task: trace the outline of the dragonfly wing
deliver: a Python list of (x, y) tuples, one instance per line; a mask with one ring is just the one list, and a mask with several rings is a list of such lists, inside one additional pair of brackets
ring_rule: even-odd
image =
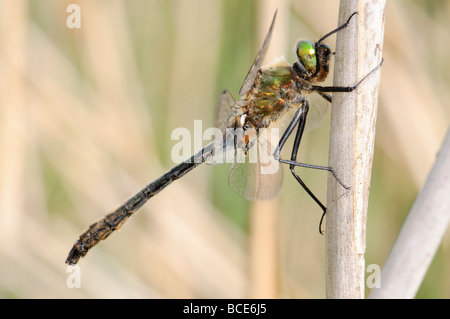
[(269, 200), (274, 198), (281, 192), (283, 177), (281, 166), (280, 166), (275, 174), (260, 174), (261, 165), (258, 163), (235, 163), (230, 167), (229, 178), (229, 185), (237, 194), (249, 200)]
[[(282, 187), (283, 177), (282, 169), (280, 163), (272, 156), (278, 142), (279, 138), (270, 138), (269, 134), (260, 132), (258, 137), (257, 142), (253, 148), (249, 149), (247, 157), (241, 156), (242, 161), (235, 160), (230, 168), (229, 177), (229, 185), (239, 195), (249, 200), (270, 200), (277, 196), (280, 192)], [(242, 154), (238, 152), (235, 153)]]
[[(305, 132), (308, 132), (313, 129), (317, 127), (322, 122), (326, 115), (328, 111), (329, 107), (329, 102), (328, 102), (318, 94), (309, 94), (308, 97), (309, 109), (305, 126)], [(285, 131), (292, 120), (294, 116), (298, 109), (295, 107), (290, 107), (283, 116), (275, 122), (271, 123), (270, 128), (272, 129), (279, 128), (281, 136)]]
[(219, 99), (216, 107), (215, 122), (216, 127), (222, 129), (227, 126), (231, 115), (232, 117), (236, 111), (234, 106), (236, 101), (228, 90), (224, 90), (219, 97)]
[(234, 98), (228, 90), (223, 90), (219, 98), (216, 108), (215, 121), (215, 126), (218, 130), (214, 138), (214, 142), (210, 157), (205, 161), (209, 165), (217, 165), (226, 162), (228, 158), (233, 158), (234, 154), (233, 141), (232, 132), (226, 129), (242, 112), (242, 110), (237, 104)]
[(240, 89), (239, 94), (240, 96), (244, 96), (252, 87), (256, 78), (258, 70), (260, 69), (263, 60), (267, 52), (271, 38), (273, 28), (277, 13), (276, 11), (273, 18), (271, 25), (262, 46), (257, 55)]
[(330, 103), (318, 94), (312, 94), (308, 96), (309, 106), (309, 111), (307, 117), (306, 125), (305, 127), (305, 131), (309, 131), (315, 128), (322, 122), (326, 115), (328, 111)]

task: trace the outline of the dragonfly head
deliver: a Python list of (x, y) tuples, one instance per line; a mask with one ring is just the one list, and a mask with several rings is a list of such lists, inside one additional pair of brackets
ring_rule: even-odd
[(326, 77), (328, 73), (329, 67), (329, 62), (331, 54), (331, 48), (325, 44), (319, 43), (315, 43), (311, 41), (306, 40), (302, 40), (297, 43), (296, 49), (296, 53), (300, 64), (301, 64), (303, 73), (305, 73), (300, 75), (305, 79), (314, 82), (323, 81)]

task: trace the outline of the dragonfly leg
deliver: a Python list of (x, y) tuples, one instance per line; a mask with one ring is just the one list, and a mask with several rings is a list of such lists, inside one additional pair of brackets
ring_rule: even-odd
[[(333, 30), (328, 33), (321, 38), (315, 43), (316, 59), (319, 60), (319, 48), (322, 44), (322, 40), (323, 41), (331, 35), (345, 28), (349, 25), (350, 21), (354, 15), (358, 14), (357, 10), (356, 12), (352, 13), (345, 23)], [(321, 66), (318, 62), (316, 70), (312, 76), (313, 77), (314, 77), (319, 74), (319, 73)]]
[(318, 94), (326, 100), (331, 103), (332, 101), (332, 96), (323, 92), (317, 92)]
[[(321, 202), (305, 184), (295, 171), (295, 166), (324, 170), (331, 172), (334, 178), (346, 189), (348, 189), (337, 177), (332, 168), (330, 167), (314, 165), (297, 162), (297, 155), (302, 135), (305, 127), (307, 114), (309, 109), (308, 101), (304, 98), (302, 107), (297, 112), (282, 137), (274, 153), (274, 158), (282, 163), (289, 164), (292, 175), (308, 194), (318, 205), (323, 211), (319, 226), (319, 232), (323, 234), (321, 227), (326, 211), (326, 207)], [(298, 126), (290, 160), (285, 160), (280, 158), (280, 154), (281, 150), (289, 136), (290, 136), (297, 125)]]
[(381, 67), (384, 61), (383, 57), (380, 63), (367, 74), (359, 81), (354, 85), (352, 86), (343, 87), (333, 86), (312, 86), (310, 90), (315, 91), (317, 92), (326, 99), (328, 99), (322, 95), (322, 93), (327, 92), (351, 92), (357, 88), (364, 80), (376, 71)]
[(337, 28), (331, 31), (318, 40), (317, 43), (319, 44), (331, 35), (338, 32), (339, 31), (345, 28), (349, 25), (351, 19), (354, 15), (358, 14), (357, 10), (356, 12), (353, 12), (344, 24), (343, 24)]

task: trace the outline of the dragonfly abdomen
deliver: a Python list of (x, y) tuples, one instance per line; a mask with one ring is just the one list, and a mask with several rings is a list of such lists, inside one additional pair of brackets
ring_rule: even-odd
[(81, 257), (85, 256), (89, 250), (101, 241), (104, 240), (115, 231), (120, 229), (127, 220), (132, 215), (151, 198), (175, 180), (183, 176), (196, 167), (205, 161), (210, 154), (213, 144), (211, 143), (186, 161), (176, 166), (156, 180), (148, 185), (118, 208), (93, 224), (85, 231), (80, 235), (70, 251), (65, 262), (70, 265), (75, 265)]

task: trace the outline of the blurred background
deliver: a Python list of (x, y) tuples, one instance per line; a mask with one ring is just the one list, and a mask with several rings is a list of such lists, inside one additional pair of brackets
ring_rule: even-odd
[[(227, 185), (228, 167), (202, 165), (149, 201), (122, 229), (94, 248), (79, 264), (80, 288), (69, 288), (73, 272), (68, 272), (64, 262), (71, 247), (86, 227), (113, 209), (173, 166), (170, 155), (176, 142), (171, 140), (171, 132), (180, 126), (193, 130), (194, 120), (203, 119), (203, 128), (212, 127), (216, 101), (222, 89), (228, 89), (235, 97), (269, 27), (275, 8), (279, 10), (268, 59), (284, 54), (289, 62), (294, 62), (293, 47), (299, 37), (315, 40), (337, 26), (338, 1), (217, 1), (199, 0), (177, 1), (120, 1), (2, 0), (0, 4), (0, 297), (7, 298), (229, 298), (253, 297), (274, 298), (325, 298), (324, 237), (317, 232), (321, 211), (286, 171), (283, 192), (275, 201), (252, 204), (233, 193)], [(384, 46), (375, 153), (368, 213), (366, 264), (384, 264), (404, 220), (433, 163), (449, 124), (450, 46), (450, 1), (407, 0), (387, 2)], [(447, 233), (416, 297), (423, 298), (450, 298), (450, 239)], [(299, 160), (325, 166), (328, 158), (329, 114), (320, 126), (303, 137)], [(301, 169), (301, 176), (320, 199), (326, 200), (326, 173)], [(71, 13), (65, 11), (72, 2), (81, 7), (81, 28), (68, 28), (66, 22)], [(335, 36), (326, 42), (335, 49)]]

